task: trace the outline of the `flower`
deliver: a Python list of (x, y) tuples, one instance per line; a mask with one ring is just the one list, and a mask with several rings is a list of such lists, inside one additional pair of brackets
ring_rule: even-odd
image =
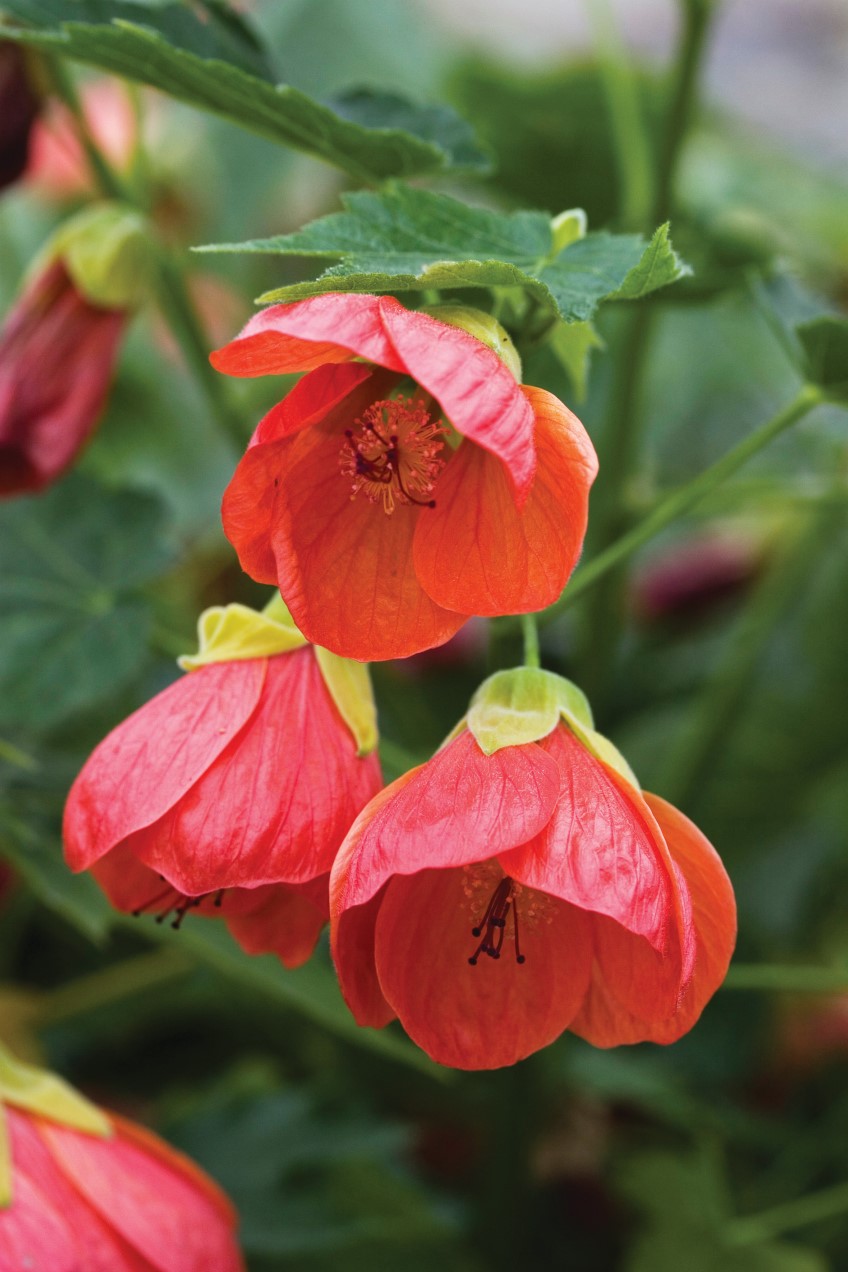
[(262, 615), (239, 605), (209, 609), (200, 619), (200, 653), (180, 661), (191, 671), (123, 721), (94, 751), (71, 788), (64, 817), (65, 854), (72, 870), (90, 869), (114, 905), (123, 911), (169, 917), (177, 928), (189, 912), (223, 917), (236, 940), (250, 953), (273, 951), (290, 967), (306, 961), (328, 916), (328, 874), (334, 855), (356, 814), (381, 785), (373, 707), (366, 669), (308, 646), (278, 600)]
[(225, 1194), (191, 1161), (140, 1126), (96, 1108), (53, 1075), (17, 1062), (0, 1048), (0, 1142), (9, 1147), (0, 1164), (0, 1272), (156, 1272), (241, 1272), (244, 1266), (235, 1241), (236, 1216)]
[(31, 133), (40, 109), (40, 98), (27, 67), (27, 55), (21, 47), (11, 41), (0, 41), (0, 191), (11, 185), (23, 174), (27, 165), (30, 148)]
[(341, 848), (331, 876), (331, 943), (343, 993), (359, 1024), (381, 1026), (397, 1015), (412, 1038), (437, 1062), (476, 1070), (509, 1065), (553, 1041), (567, 1028), (602, 1048), (641, 1040), (672, 1043), (692, 1026), (725, 974), (735, 939), (735, 906), (729, 881), (714, 849), (687, 817), (657, 796), (641, 792), (621, 755), (593, 729), (586, 701), (574, 686), (548, 673), (525, 669), (497, 675), (483, 685), (457, 732), (431, 760), (392, 783), (363, 809)]
[[(216, 369), (241, 377), (307, 371), (288, 396), (261, 420), (223, 498), (223, 526), (247, 573), (261, 582), (277, 583), (297, 623), (309, 639), (347, 657), (365, 659), (403, 657), (445, 642), (472, 613), (485, 616), (543, 609), (560, 595), (580, 553), (586, 526), (588, 494), (598, 464), (590, 441), (578, 419), (551, 393), (517, 383), (518, 360), (505, 332), (486, 314), (445, 306), (434, 314), (408, 310), (392, 297), (330, 293), (293, 304), (272, 306), (251, 319), (236, 339), (211, 356)], [(461, 326), (486, 335), (488, 344)]]
[(62, 225), (42, 251), (21, 294), (0, 330), (0, 496), (38, 490), (55, 480), (75, 458), (92, 433), (105, 403), (116, 361), (119, 342), (130, 311), (143, 297), (149, 267), (149, 245), (142, 219), (136, 213), (105, 203), (92, 205)]
[[(96, 184), (80, 138), (78, 127), (69, 108), (60, 100), (52, 100), (33, 130), (26, 178), (40, 191), (57, 200), (76, 198), (92, 191)], [(127, 87), (113, 78), (102, 77), (82, 85), (80, 104), (88, 131), (109, 164), (123, 175), (128, 175), (140, 141), (139, 112)]]

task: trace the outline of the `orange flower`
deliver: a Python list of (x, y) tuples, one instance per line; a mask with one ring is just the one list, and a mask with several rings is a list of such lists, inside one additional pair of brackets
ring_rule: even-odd
[(263, 418), (223, 498), (223, 523), (246, 571), (258, 581), (277, 584), (299, 627), (309, 639), (347, 657), (370, 660), (403, 657), (446, 642), (472, 613), (486, 616), (543, 609), (559, 596), (580, 554), (586, 526), (588, 494), (598, 466), (593, 448), (580, 422), (559, 400), (545, 390), (520, 385), (504, 359), (518, 363), (506, 334), (489, 316), (457, 309), (458, 319), (486, 331), (503, 355), (450, 320), (449, 306), (434, 315), (408, 310), (393, 298), (350, 294), (331, 294), (269, 308), (250, 320), (238, 338), (211, 356), (217, 369), (240, 377), (308, 371), (286, 398)]
[(411, 771), (376, 796), (358, 817), (340, 850), (331, 876), (331, 939), (342, 990), (359, 1024), (381, 1026), (397, 1015), (412, 1038), (437, 1062), (461, 1068), (482, 1069), (509, 1065), (551, 1042), (567, 1028), (601, 1047), (640, 1041), (672, 1042), (691, 1028), (724, 976), (735, 940), (735, 907), (730, 884), (714, 848), (685, 816), (657, 796), (641, 792), (621, 756), (592, 727), (585, 700), (574, 687), (548, 673), (524, 671), (493, 676), (473, 705), (465, 727), (425, 765)]

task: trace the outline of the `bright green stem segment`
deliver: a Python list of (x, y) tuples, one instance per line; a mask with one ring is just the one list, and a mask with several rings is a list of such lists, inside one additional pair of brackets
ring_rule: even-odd
[(733, 1245), (747, 1245), (767, 1241), (786, 1232), (844, 1214), (848, 1211), (848, 1181), (780, 1205), (756, 1215), (737, 1219), (730, 1224), (726, 1231), (726, 1237)]
[(723, 989), (754, 991), (824, 994), (845, 993), (848, 989), (848, 967), (812, 967), (800, 965), (752, 964), (735, 963), (730, 967), (723, 985)]
[(525, 614), (521, 616), (524, 648), (524, 666), (538, 669), (541, 665), (538, 626), (535, 614)]
[(815, 386), (807, 385), (790, 404), (690, 482), (667, 496), (646, 518), (580, 569), (566, 589), (561, 598), (539, 616), (539, 623), (547, 623), (564, 611), (585, 591), (647, 543), (666, 527), (688, 512), (738, 470), (754, 455), (823, 401), (822, 391)]

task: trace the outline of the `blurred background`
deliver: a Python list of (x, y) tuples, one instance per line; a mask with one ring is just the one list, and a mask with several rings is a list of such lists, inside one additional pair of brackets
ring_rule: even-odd
[[(162, 321), (151, 308), (132, 323), (105, 418), (75, 471), (44, 495), (0, 503), (0, 1006), (3, 1037), (23, 1055), (41, 1057), (103, 1103), (148, 1121), (202, 1163), (234, 1196), (252, 1272), (537, 1267), (597, 1272), (823, 1272), (848, 1268), (848, 450), (845, 412), (822, 406), (636, 556), (626, 573), (591, 591), (543, 632), (544, 661), (588, 690), (600, 726), (627, 756), (644, 786), (680, 804), (717, 846), (733, 878), (741, 911), (737, 965), (693, 1033), (674, 1046), (597, 1051), (570, 1036), (513, 1070), (472, 1076), (436, 1070), (392, 1027), (382, 1035), (355, 1029), (336, 998), (327, 953), (297, 974), (242, 956), (199, 920), (175, 935), (111, 914), (92, 881), (67, 875), (58, 830), (67, 785), (103, 733), (175, 676), (174, 654), (193, 647), (195, 614), (206, 604), (265, 598), (240, 572), (219, 528), (218, 505), (238, 450), (217, 426)], [(586, 559), (666, 491), (690, 479), (791, 400), (802, 380), (793, 323), (848, 303), (848, 9), (841, 0), (723, 0), (706, 37), (701, 93), (673, 189), (672, 234), (693, 275), (641, 304), (651, 340), (628, 398), (635, 462), (612, 512), (599, 479)], [(493, 208), (587, 209), (590, 228), (640, 229), (640, 207), (626, 206), (607, 97), (611, 68), (630, 67), (653, 164), (683, 7), (671, 1), (471, 0), (259, 0), (242, 6), (270, 43), (279, 78), (320, 97), (364, 83), (454, 104), (494, 156), (492, 176), (428, 184)], [(79, 83), (104, 147), (125, 163), (142, 128), (154, 220), (175, 250), (284, 232), (337, 207), (343, 176), (150, 92), (86, 74)], [(444, 650), (375, 669), (387, 778), (432, 752), (461, 714), (481, 677), (521, 656), (510, 627), (473, 622)], [(86, 198), (91, 183), (54, 110), (46, 115), (43, 163), (0, 199), (0, 301), (7, 310), (29, 261), (51, 228)], [(564, 368), (549, 345), (527, 352), (524, 379), (554, 390), (582, 417), (603, 455), (632, 349), (632, 321), (614, 304), (602, 312), (587, 374)], [(310, 274), (302, 260), (185, 254), (192, 295), (213, 345), (236, 332), (259, 293)], [(280, 382), (231, 385), (245, 440), (260, 412), (280, 396)], [(31, 630), (1, 576), (26, 568), (41, 593), (37, 658)], [(106, 586), (112, 601), (106, 614), (78, 602)]]

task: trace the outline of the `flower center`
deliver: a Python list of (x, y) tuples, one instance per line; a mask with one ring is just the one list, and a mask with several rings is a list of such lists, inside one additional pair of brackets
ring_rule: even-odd
[(506, 875), (497, 885), (489, 900), (488, 905), (481, 919), (470, 931), (475, 938), (482, 938), (474, 952), (468, 959), (470, 965), (475, 966), (482, 953), (495, 960), (500, 958), (505, 936), (508, 917), (512, 914), (515, 962), (522, 965), (525, 961), (525, 956), (520, 952), (518, 907), (514, 891), (514, 882)]
[(340, 452), (340, 472), (352, 481), (351, 500), (362, 492), (371, 503), (382, 502), (384, 512), (390, 516), (400, 504), (434, 508), (435, 500), (431, 498), (437, 477), (446, 462), (440, 455), (448, 431), (432, 420), (422, 401), (400, 395), (394, 398), (375, 401), (354, 423), (354, 428), (345, 431), (345, 441)]
[[(179, 930), (185, 917), (190, 910), (198, 907), (210, 897), (214, 896), (213, 904), (217, 909), (222, 906), (225, 889), (196, 896), (188, 896), (168, 885), (163, 889), (132, 911), (132, 917), (139, 917), (143, 914), (158, 911), (155, 916), (156, 923), (161, 924), (173, 913), (174, 918), (170, 926), (175, 930)], [(164, 876), (159, 875), (160, 879), (165, 883)]]

